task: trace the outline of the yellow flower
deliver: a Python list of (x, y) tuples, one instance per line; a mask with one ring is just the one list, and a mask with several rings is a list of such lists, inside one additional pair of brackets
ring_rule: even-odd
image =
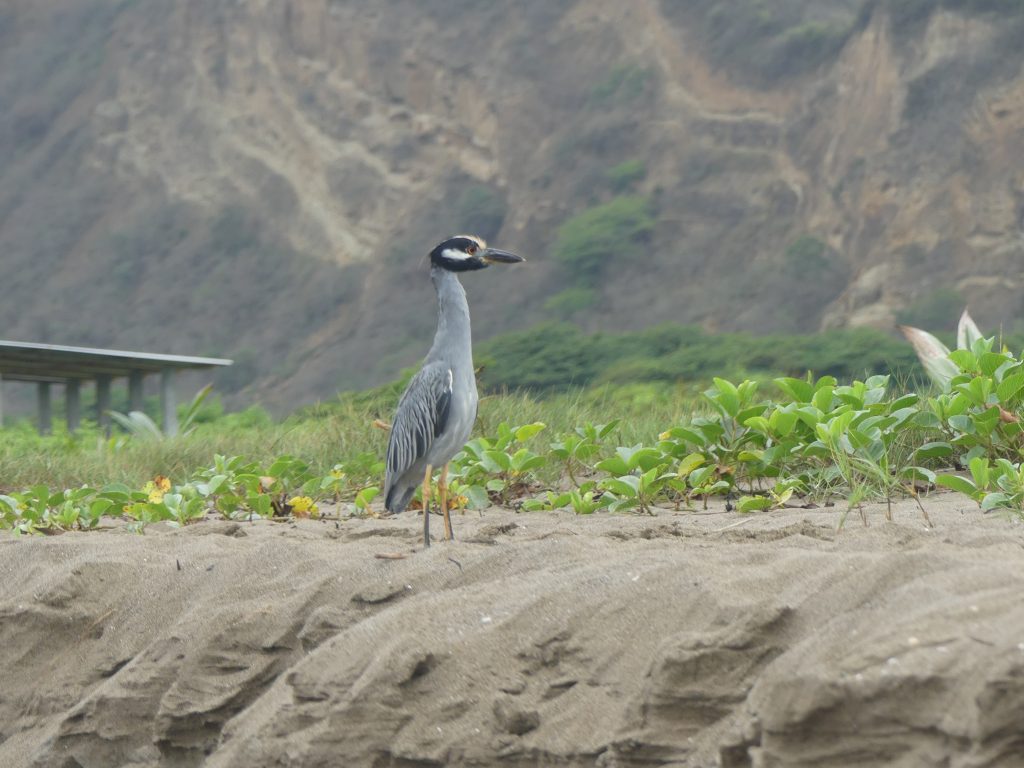
[(149, 481), (143, 486), (142, 491), (148, 495), (148, 501), (151, 503), (161, 503), (165, 494), (171, 490), (171, 481), (166, 477), (158, 474), (153, 480)]
[(448, 503), (449, 509), (464, 509), (468, 504), (468, 498), (463, 495), (454, 495), (449, 498)]
[(153, 481), (148, 481), (142, 489), (144, 493), (148, 494), (148, 501), (151, 503), (161, 503), (166, 492)]
[(335, 466), (330, 472), (330, 476), (335, 479), (339, 480), (344, 478), (345, 474), (340, 468), (340, 466)]
[(296, 496), (288, 500), (288, 504), (291, 508), (292, 514), (297, 517), (305, 517), (316, 516), (318, 512), (318, 507), (314, 502), (311, 497), (305, 496)]

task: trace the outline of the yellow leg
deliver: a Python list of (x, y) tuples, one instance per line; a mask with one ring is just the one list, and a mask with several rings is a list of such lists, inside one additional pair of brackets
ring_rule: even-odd
[(430, 510), (429, 506), (430, 492), (430, 483), (432, 472), (432, 467), (428, 465), (425, 471), (422, 493), (424, 522), (424, 547), (430, 547), (429, 526), (429, 518)]
[(441, 505), (445, 529), (445, 540), (450, 541), (454, 541), (453, 529), (451, 524), (447, 502), (447, 486), (446, 477), (448, 469), (448, 464), (446, 463), (442, 470), (438, 484)]

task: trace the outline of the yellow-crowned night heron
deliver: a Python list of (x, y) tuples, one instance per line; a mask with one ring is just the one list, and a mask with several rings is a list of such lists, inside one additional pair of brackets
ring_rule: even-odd
[(446, 540), (454, 539), (448, 510), (446, 477), (449, 461), (463, 448), (471, 433), (476, 416), (478, 399), (472, 355), (469, 307), (464, 290), (457, 276), (459, 272), (483, 269), (492, 263), (512, 263), (524, 261), (520, 256), (487, 246), (481, 238), (463, 235), (448, 238), (430, 251), (431, 277), (438, 297), (438, 324), (433, 343), (420, 371), (414, 376), (400, 399), (392, 425), (386, 460), (385, 507), (389, 513), (399, 513), (406, 508), (421, 482), (423, 489), (424, 545), (429, 546), (429, 514), (430, 482), (434, 468), (442, 468), (438, 486)]

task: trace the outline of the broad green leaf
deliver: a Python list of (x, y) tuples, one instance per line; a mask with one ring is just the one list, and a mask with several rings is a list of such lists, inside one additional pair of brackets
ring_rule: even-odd
[(735, 418), (740, 424), (744, 424), (748, 418), (760, 416), (767, 410), (767, 404), (760, 404), (756, 405), (750, 406), (739, 411)]
[(770, 428), (769, 420), (762, 416), (753, 416), (746, 419), (742, 422), (745, 426), (763, 434), (767, 434), (771, 431)]
[(468, 505), (474, 510), (485, 509), (491, 505), (490, 498), (485, 488), (479, 485), (472, 485), (463, 487), (462, 492), (468, 501)]
[(984, 457), (987, 453), (984, 445), (976, 445), (961, 457), (961, 461), (969, 462), (978, 457)]
[(630, 447), (616, 447), (616, 454), (624, 463), (627, 471), (619, 474), (624, 474), (638, 468), (645, 471), (663, 460), (663, 454), (655, 448), (644, 447), (641, 443)]
[(512, 468), (512, 459), (508, 454), (501, 450), (489, 450), (484, 452), (483, 463), (488, 472), (496, 473), (507, 472)]
[(621, 497), (634, 497), (638, 494), (640, 485), (640, 478), (630, 475), (626, 475), (618, 478), (605, 478), (600, 482), (601, 487)]
[(917, 466), (911, 466), (903, 469), (900, 473), (901, 476), (911, 480), (919, 481), (931, 484), (936, 483), (936, 473), (926, 468)]
[(993, 432), (999, 423), (1000, 419), (1000, 415), (998, 407), (992, 407), (985, 411), (973, 415), (973, 421), (976, 432), (980, 435), (987, 436)]
[(782, 378), (777, 378), (773, 380), (777, 387), (790, 397), (794, 402), (803, 403), (807, 403), (811, 401), (814, 391), (811, 384), (804, 380), (787, 377)]
[(1022, 390), (1024, 390), (1024, 373), (1015, 373), (1003, 379), (997, 386), (996, 391), (999, 401), (1005, 405), (1011, 404), (1017, 400)]
[(595, 469), (617, 476), (628, 474), (630, 469), (626, 462), (619, 456), (610, 457), (599, 462), (595, 465)]
[(731, 484), (724, 480), (719, 480), (711, 485), (702, 489), (710, 495), (722, 494), (731, 492), (733, 488)]
[(965, 415), (957, 415), (949, 417), (948, 421), (949, 425), (955, 430), (967, 434), (974, 434), (976, 430), (973, 419), (969, 416)]
[(995, 460), (995, 467), (992, 473), (992, 477), (997, 477), (1006, 476), (1010, 477), (1014, 480), (1016, 480), (1018, 473), (1018, 468), (1013, 465), (1008, 459), (1002, 457)]
[[(780, 408), (776, 408), (769, 418), (769, 425), (774, 432), (783, 437), (788, 437), (792, 432), (798, 420), (798, 414), (791, 410), (785, 410)], [(829, 396), (831, 399), (831, 392)]]
[(822, 412), (828, 412), (831, 408), (834, 397), (835, 384), (833, 383), (825, 386), (821, 386), (819, 381), (819, 385), (814, 394), (811, 400), (812, 404)]
[(892, 421), (891, 426), (900, 431), (906, 424), (912, 421), (916, 414), (921, 413), (915, 407), (905, 407), (900, 409), (892, 410), (891, 415)]
[(659, 437), (664, 440), (670, 439), (679, 440), (691, 445), (702, 447), (706, 445), (708, 441), (705, 435), (698, 430), (685, 427), (675, 427), (663, 433)]
[(980, 490), (983, 490), (989, 486), (990, 476), (990, 468), (988, 459), (983, 457), (976, 457), (970, 461), (968, 466), (976, 487)]
[(368, 509), (371, 502), (380, 494), (381, 490), (378, 486), (370, 486), (360, 490), (355, 499), (355, 504), (357, 508), (364, 509)]
[(979, 371), (978, 361), (974, 353), (967, 349), (958, 349), (949, 353), (948, 357), (957, 367), (961, 371), (971, 373), (975, 373)]
[(916, 450), (914, 456), (919, 460), (923, 459), (942, 458), (950, 456), (953, 452), (952, 446), (947, 442), (938, 441), (936, 442), (930, 442), (923, 445)]
[(958, 475), (945, 475), (938, 475), (936, 479), (936, 484), (946, 487), (964, 494), (976, 500), (978, 493), (977, 487), (968, 479)]
[(987, 352), (979, 357), (978, 363), (981, 373), (989, 377), (993, 376), (1000, 367), (1010, 360), (1008, 356), (1004, 354), (995, 352)]
[(936, 414), (930, 411), (918, 411), (910, 421), (916, 427), (924, 429), (940, 429), (942, 426), (942, 422)]
[(694, 419), (694, 426), (704, 435), (705, 441), (703, 445), (716, 442), (723, 437), (725, 431), (721, 422), (717, 420), (713, 421), (705, 419)]
[(679, 465), (677, 472), (680, 477), (685, 477), (705, 463), (706, 459), (704, 455), (699, 453), (691, 453), (682, 459)]
[(983, 510), (989, 510), (1000, 507), (1008, 507), (1019, 506), (1019, 504), (1015, 504), (1013, 497), (1006, 493), (1000, 492), (992, 492), (986, 494), (981, 501), (980, 505)]
[(919, 395), (914, 393), (909, 393), (893, 400), (889, 405), (889, 411), (892, 412), (905, 408), (910, 408), (918, 405), (921, 399)]
[(714, 466), (706, 466), (695, 469), (688, 476), (688, 483), (692, 488), (696, 488), (704, 484), (708, 478), (712, 476), (715, 468)]
[(715, 377), (713, 381), (717, 390), (717, 394), (713, 391), (706, 393), (710, 399), (720, 405), (729, 416), (734, 417), (738, 414), (740, 406), (740, 399), (737, 387), (727, 380)]
[(811, 429), (815, 429), (817, 424), (823, 419), (823, 412), (812, 406), (806, 406), (804, 407), (796, 408), (793, 412), (801, 422)]
[(531, 424), (521, 426), (517, 428), (514, 434), (517, 441), (524, 442), (528, 440), (546, 428), (545, 424), (540, 422), (536, 422)]
[(772, 499), (761, 496), (741, 496), (737, 502), (737, 511), (744, 513), (768, 509), (773, 505)]

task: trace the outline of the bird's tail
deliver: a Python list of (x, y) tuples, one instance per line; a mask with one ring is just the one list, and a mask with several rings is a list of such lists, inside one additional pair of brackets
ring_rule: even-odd
[(417, 486), (407, 487), (396, 485), (389, 489), (385, 499), (385, 507), (387, 511), (393, 514), (397, 514), (402, 512), (406, 509), (412, 498)]

